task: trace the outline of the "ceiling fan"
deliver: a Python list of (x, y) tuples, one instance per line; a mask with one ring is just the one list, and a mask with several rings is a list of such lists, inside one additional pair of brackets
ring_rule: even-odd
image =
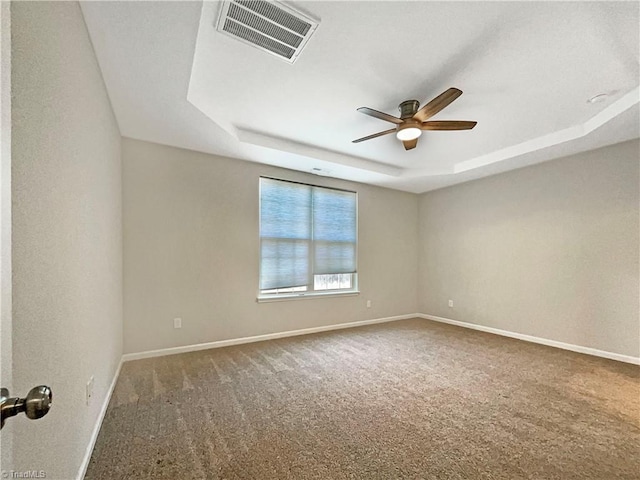
[(415, 100), (408, 100), (399, 104), (400, 118), (366, 107), (361, 107), (357, 110), (367, 115), (396, 124), (394, 128), (357, 139), (351, 143), (357, 143), (395, 132), (398, 139), (402, 141), (405, 149), (409, 150), (415, 148), (419, 137), (423, 130), (468, 130), (474, 128), (477, 122), (473, 121), (426, 121), (449, 105), (464, 92), (456, 88), (450, 88), (419, 109), (420, 103)]

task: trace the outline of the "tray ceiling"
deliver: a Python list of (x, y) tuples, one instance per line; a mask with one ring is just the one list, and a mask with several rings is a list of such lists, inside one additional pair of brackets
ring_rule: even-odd
[[(317, 29), (294, 65), (215, 31), (221, 2), (85, 2), (82, 8), (122, 134), (129, 137), (236, 158), (308, 171), (318, 167), (332, 176), (414, 192), (420, 192), (639, 137), (639, 4), (634, 2), (339, 2), (287, 3), (320, 22)], [(352, 140), (393, 126), (355, 111), (363, 105), (397, 116), (397, 104), (411, 98), (424, 103), (453, 85), (465, 93), (433, 120), (478, 120), (475, 130), (455, 132), (424, 132), (416, 149), (406, 152), (393, 134), (354, 145)], [(604, 102), (590, 103), (586, 100), (600, 93), (608, 94)]]

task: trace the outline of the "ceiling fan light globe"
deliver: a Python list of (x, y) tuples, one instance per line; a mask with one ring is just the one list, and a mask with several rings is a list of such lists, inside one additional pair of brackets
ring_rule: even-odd
[(419, 137), (422, 133), (421, 129), (414, 127), (408, 127), (397, 131), (396, 136), (399, 140), (404, 141), (413, 140)]

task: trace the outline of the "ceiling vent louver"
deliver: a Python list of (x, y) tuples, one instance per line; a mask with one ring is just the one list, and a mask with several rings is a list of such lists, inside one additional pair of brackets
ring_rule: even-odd
[(223, 3), (216, 30), (276, 56), (290, 63), (294, 63), (311, 36), (318, 26), (317, 22), (285, 5), (273, 1), (257, 0), (227, 0)]

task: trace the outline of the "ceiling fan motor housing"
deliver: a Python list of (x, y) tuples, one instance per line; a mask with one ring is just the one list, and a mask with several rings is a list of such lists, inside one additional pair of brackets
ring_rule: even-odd
[(417, 112), (419, 108), (420, 104), (417, 100), (408, 100), (399, 104), (399, 109), (401, 113), (400, 118), (404, 119), (413, 117)]
[[(407, 118), (402, 124), (396, 126), (396, 132), (399, 132), (403, 130), (409, 129), (413, 129), (420, 131), (421, 122), (411, 118)], [(418, 134), (414, 136), (419, 136), (419, 132)]]

